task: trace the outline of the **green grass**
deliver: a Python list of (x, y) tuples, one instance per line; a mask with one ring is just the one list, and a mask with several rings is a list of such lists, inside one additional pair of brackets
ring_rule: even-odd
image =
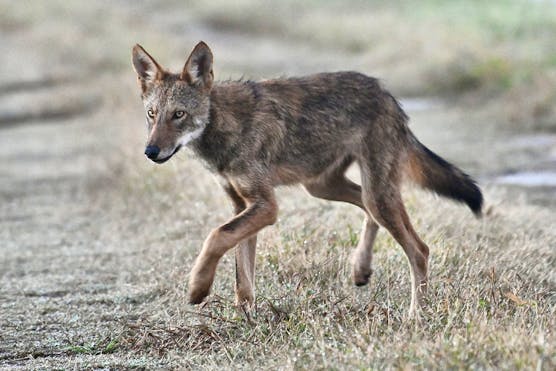
[[(430, 0), (417, 3), (412, 1), (372, 2), (358, 1), (343, 2), (333, 1), (315, 3), (307, 2), (300, 4), (291, 1), (279, 2), (260, 2), (244, 1), (232, 4), (226, 2), (194, 3), (202, 19), (214, 27), (232, 32), (259, 34), (305, 41), (324, 47), (373, 58), (372, 54), (382, 54), (386, 57), (400, 59), (394, 64), (417, 63), (424, 73), (429, 66), (434, 71), (441, 66), (448, 74), (452, 72), (450, 64), (467, 64), (469, 57), (480, 73), (473, 74), (476, 79), (492, 79), (492, 73), (497, 74), (497, 67), (502, 63), (504, 77), (499, 82), (507, 88), (509, 75), (516, 69), (536, 69), (539, 65), (550, 66), (553, 59), (551, 44), (556, 37), (556, 7), (529, 1), (494, 1), (486, 3), (479, 1), (446, 1)], [(490, 66), (494, 60), (496, 64), (492, 69), (483, 70), (484, 65)], [(460, 85), (456, 83), (452, 88), (457, 92)], [(472, 84), (475, 88), (481, 84)]]
[(70, 345), (63, 349), (69, 353), (78, 354), (89, 354), (93, 355), (102, 354), (109, 354), (114, 352), (118, 349), (119, 341), (116, 339), (107, 339), (104, 341), (99, 343), (95, 343), (80, 345)]
[[(201, 21), (221, 32), (281, 40), (296, 44), (304, 44), (320, 50), (333, 51), (345, 57), (330, 61), (330, 69), (357, 69), (381, 77), (396, 94), (409, 95), (435, 95), (472, 98), (475, 105), (511, 107), (495, 114), (512, 126), (526, 122), (527, 129), (556, 130), (556, 113), (549, 102), (556, 90), (556, 72), (553, 42), (556, 38), (556, 6), (542, 2), (520, 1), (449, 1), (431, 0), (418, 2), (398, 0), (390, 2), (374, 1), (349, 1), (303, 2), (263, 2), (243, 1), (231, 3), (220, 1), (192, 3), (194, 21)], [(499, 98), (493, 104), (489, 103), (493, 97)], [(532, 125), (529, 117), (535, 117)]]

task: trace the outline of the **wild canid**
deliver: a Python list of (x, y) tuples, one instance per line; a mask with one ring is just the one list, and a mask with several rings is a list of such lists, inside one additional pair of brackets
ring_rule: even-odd
[[(273, 188), (282, 185), (302, 184), (311, 195), (328, 200), (348, 202), (362, 209), (366, 215), (359, 243), (353, 254), (352, 279), (357, 286), (367, 284), (371, 274), (372, 246), (380, 225), (386, 228), (402, 247), (409, 261), (412, 281), (411, 314), (420, 306), (427, 286), (429, 248), (414, 231), (400, 197), (400, 183), (405, 176), (427, 189), (465, 204), (479, 217), (484, 197), (472, 178), (431, 151), (418, 141), (407, 126), (408, 118), (394, 97), (379, 85), (378, 80), (356, 72), (322, 73), (304, 77), (261, 81), (214, 82), (213, 55), (206, 43), (200, 42), (194, 48), (180, 73), (176, 74), (166, 71), (138, 44), (132, 50), (132, 62), (138, 77), (149, 132), (145, 155), (153, 161), (161, 164), (169, 159), (182, 147), (187, 145), (218, 175), (235, 208), (235, 216), (211, 232), (204, 244), (191, 272), (189, 284), (190, 303), (199, 304), (209, 293), (220, 258), (231, 248), (236, 247), (236, 303), (250, 307), (254, 301), (255, 256), (257, 232), (277, 220), (278, 207)], [(361, 186), (346, 178), (345, 171), (354, 161), (360, 167)]]

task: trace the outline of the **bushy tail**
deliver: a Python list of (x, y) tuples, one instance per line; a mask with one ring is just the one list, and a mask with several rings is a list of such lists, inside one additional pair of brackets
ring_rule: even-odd
[(434, 153), (418, 141), (416, 137), (410, 134), (410, 140), (411, 148), (409, 152), (409, 174), (412, 179), (423, 187), (433, 191), (438, 194), (452, 199), (456, 201), (466, 203), (478, 218), (481, 216), (483, 201), (483, 197), (481, 191), (473, 179), (455, 166), (451, 164)]

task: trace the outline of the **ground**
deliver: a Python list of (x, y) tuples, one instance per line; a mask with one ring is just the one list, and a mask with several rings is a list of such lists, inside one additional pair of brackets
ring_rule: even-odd
[[(553, 369), (556, 364), (556, 251), (554, 167), (556, 163), (556, 55), (550, 45), (556, 35), (556, 10), (551, 3), (450, 1), (425, 1), (417, 8), (402, 0), (394, 2), (303, 2), (201, 2), (152, 4), (131, 2), (0, 2), (0, 291), (0, 367), (4, 369), (253, 368), (267, 369), (346, 368), (454, 368)], [(192, 46), (201, 38), (214, 49), (216, 79), (273, 77), (329, 70), (355, 69), (381, 78), (407, 109), (412, 130), (429, 147), (476, 177), (486, 194), (485, 216), (478, 221), (466, 208), (408, 186), (404, 198), (417, 231), (431, 247), (431, 286), (421, 324), (405, 319), (409, 305), (409, 271), (401, 248), (382, 230), (377, 239), (370, 286), (356, 288), (350, 281), (349, 255), (356, 244), (363, 215), (353, 207), (312, 199), (296, 187), (278, 189), (280, 212), (278, 224), (265, 230), (258, 241), (256, 310), (248, 314), (233, 306), (233, 253), (226, 256), (218, 268), (216, 282), (207, 303), (199, 307), (186, 304), (188, 272), (206, 234), (232, 214), (230, 205), (210, 173), (186, 150), (161, 167), (144, 159), (144, 115), (130, 62), (131, 46), (138, 41), (166, 66), (179, 70)], [(356, 168), (349, 173), (357, 180)]]

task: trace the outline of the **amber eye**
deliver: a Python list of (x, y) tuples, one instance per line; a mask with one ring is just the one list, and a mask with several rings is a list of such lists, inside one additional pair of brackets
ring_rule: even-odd
[(185, 113), (184, 111), (176, 111), (174, 114), (174, 118), (179, 119), (183, 117), (184, 117)]
[(154, 114), (153, 110), (149, 109), (147, 112), (148, 117), (150, 118), (154, 118), (155, 115)]

